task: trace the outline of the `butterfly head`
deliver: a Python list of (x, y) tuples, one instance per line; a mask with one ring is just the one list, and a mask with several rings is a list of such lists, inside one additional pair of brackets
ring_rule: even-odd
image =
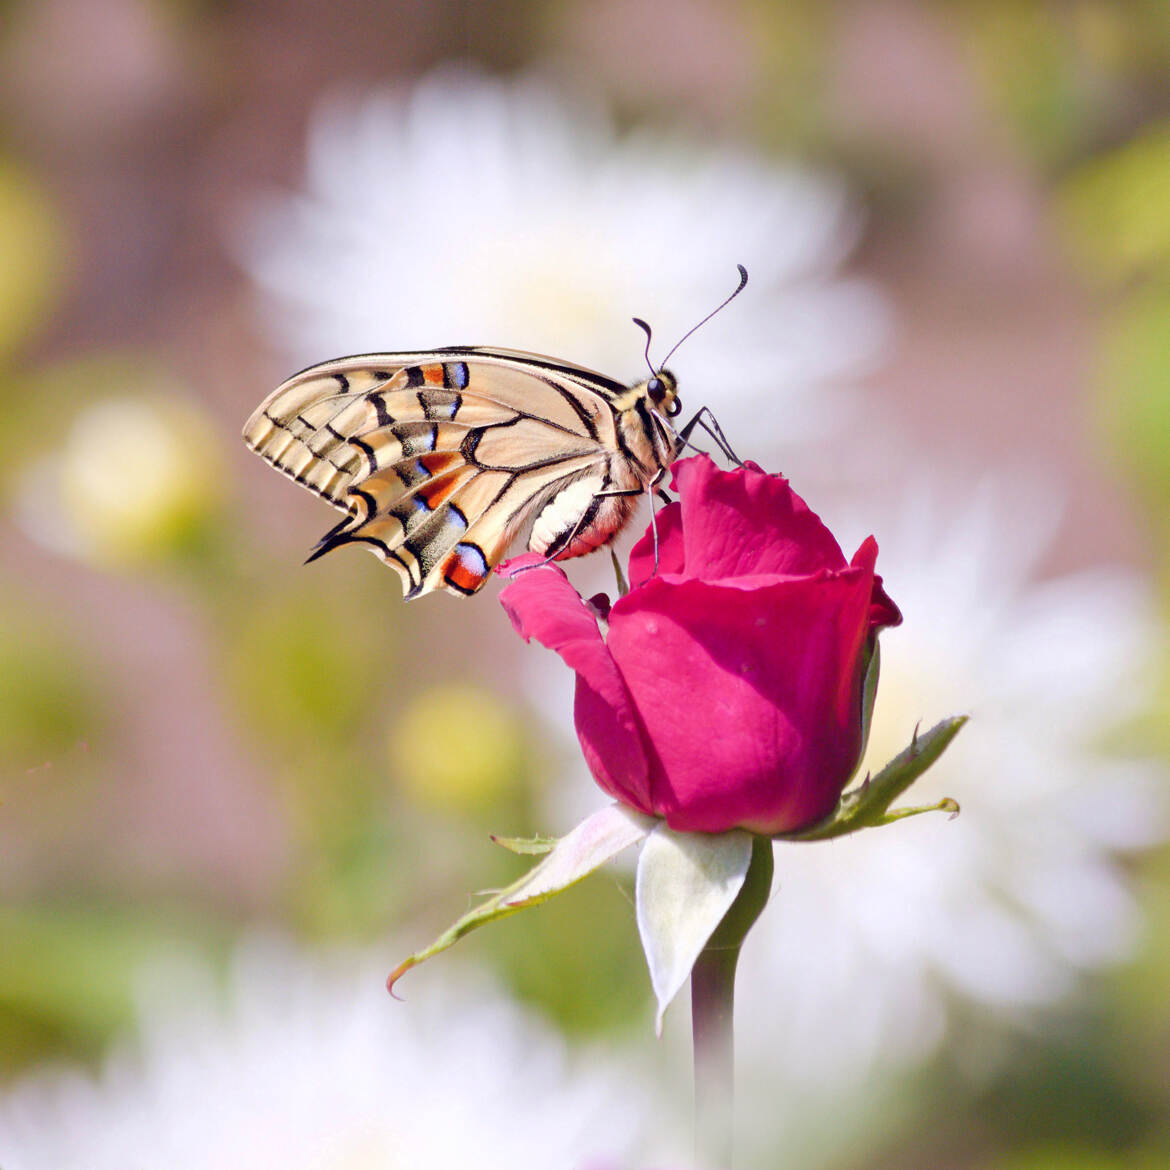
[[(681, 412), (682, 406), (677, 396), (677, 379), (665, 367), (665, 363), (692, 334), (715, 315), (740, 293), (746, 285), (748, 277), (746, 269), (741, 265), (737, 265), (740, 277), (737, 287), (724, 301), (685, 334), (666, 355), (661, 366), (656, 371), (649, 354), (653, 331), (647, 322), (637, 316), (631, 319), (646, 335), (644, 359), (650, 372), (650, 377), (632, 388), (637, 400), (647, 398), (652, 413), (658, 416), (664, 430), (673, 434), (673, 429), (664, 422), (664, 417), (674, 417)], [(618, 406), (619, 411), (628, 407)]]
[(641, 387), (653, 410), (672, 417), (680, 413), (682, 406), (677, 393), (677, 379), (670, 371), (663, 369), (649, 377)]

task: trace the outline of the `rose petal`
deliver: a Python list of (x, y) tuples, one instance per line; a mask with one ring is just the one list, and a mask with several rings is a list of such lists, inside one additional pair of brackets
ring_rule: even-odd
[(631, 588), (636, 587), (652, 576), (665, 573), (683, 573), (685, 569), (685, 548), (681, 507), (677, 501), (658, 510), (655, 519), (658, 531), (658, 563), (655, 567), (653, 529), (649, 526), (644, 535), (634, 546), (629, 555), (627, 576)]
[(680, 494), (686, 553), (685, 571), (689, 576), (709, 580), (743, 575), (795, 575), (845, 567), (845, 557), (833, 535), (780, 475), (768, 475), (753, 464), (733, 471), (722, 471), (705, 455), (678, 461), (674, 466), (674, 485)]
[[(884, 590), (882, 576), (874, 574), (870, 613), (870, 628), (875, 629), (900, 625), (903, 619), (899, 608)], [(854, 567), (858, 567), (873, 573), (878, 551), (877, 542), (871, 534), (859, 547), (851, 562)]]
[(740, 827), (763, 833), (789, 832), (830, 812), (860, 752), (863, 643), (867, 636), (873, 573), (860, 566), (812, 577), (781, 580), (748, 591), (723, 583), (653, 579), (613, 605), (608, 642), (644, 724), (651, 758), (653, 810), (675, 829), (714, 832)]
[(643, 812), (651, 812), (648, 765), (641, 726), (623, 679), (599, 631), (595, 614), (590, 611), (559, 568), (551, 565), (515, 575), (498, 597), (518, 633), (527, 640), (534, 638), (558, 654), (577, 674), (575, 717), (578, 734), (588, 766), (600, 786), (617, 799)]
[(496, 569), (497, 574), (507, 579), (513, 578), (524, 571), (547, 563), (547, 558), (539, 554), (531, 552), (525, 552), (501, 562)]

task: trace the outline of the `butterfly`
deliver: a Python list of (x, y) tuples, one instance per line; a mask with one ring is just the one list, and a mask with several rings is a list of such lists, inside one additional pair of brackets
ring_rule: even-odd
[[(519, 535), (527, 534), (527, 548), (550, 562), (584, 555), (610, 542), (631, 519), (640, 497), (654, 491), (699, 424), (735, 459), (714, 420), (705, 409), (678, 431), (670, 421), (681, 412), (677, 379), (664, 366), (677, 344), (657, 370), (649, 363), (650, 327), (635, 317), (647, 336), (646, 357), (651, 376), (629, 385), (569, 362), (521, 351), (473, 346), (339, 358), (309, 367), (280, 384), (251, 415), (242, 434), (249, 447), (276, 468), (347, 515), (314, 546), (309, 562), (345, 544), (365, 544), (400, 575), (407, 601), (440, 589), (462, 596), (476, 594)], [(740, 265), (740, 285), (715, 313), (742, 291), (748, 275)]]

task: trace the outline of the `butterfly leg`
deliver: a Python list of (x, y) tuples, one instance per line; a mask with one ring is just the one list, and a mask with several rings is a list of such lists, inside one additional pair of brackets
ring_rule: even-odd
[(651, 514), (651, 525), (655, 555), (655, 570), (657, 570), (658, 558), (658, 538), (654, 500), (653, 486), (661, 479), (663, 472), (661, 468), (650, 483), (639, 488), (621, 489), (613, 489), (596, 493), (597, 497), (640, 496), (645, 492), (650, 500)]
[(640, 488), (616, 489), (598, 492), (596, 496), (626, 496), (646, 494), (649, 500), (651, 513), (651, 527), (654, 552), (654, 570), (656, 575), (659, 561), (659, 544), (656, 517), (655, 495), (661, 496), (666, 503), (671, 502), (668, 495), (656, 487), (665, 476), (666, 469), (660, 466), (651, 480)]
[(721, 453), (739, 467), (745, 465), (731, 447), (713, 413), (706, 407), (702, 407), (677, 434), (683, 445), (688, 446), (693, 450), (700, 451), (690, 441), (690, 436), (697, 425), (702, 427), (715, 442)]

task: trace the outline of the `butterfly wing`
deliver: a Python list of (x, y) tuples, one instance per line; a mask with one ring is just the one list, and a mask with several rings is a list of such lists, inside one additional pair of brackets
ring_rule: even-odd
[(251, 416), (243, 432), (246, 442), (273, 466), (348, 514), (318, 545), (314, 557), (345, 543), (364, 542), (402, 576), (407, 599), (441, 588), (460, 595), (477, 592), (520, 531), (547, 501), (573, 482), (596, 475), (607, 486), (627, 462), (619, 447), (612, 403), (627, 387), (590, 370), (548, 358), (514, 351), (459, 347), (423, 353), (366, 355), (332, 361), (301, 372), (276, 389)]

